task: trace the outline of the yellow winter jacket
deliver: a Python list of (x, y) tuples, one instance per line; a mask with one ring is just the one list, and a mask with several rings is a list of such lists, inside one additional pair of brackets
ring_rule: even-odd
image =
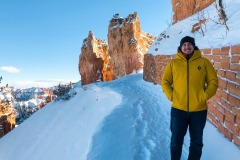
[(200, 50), (195, 50), (191, 58), (188, 61), (181, 52), (177, 53), (176, 58), (170, 61), (166, 67), (163, 75), (162, 82), (162, 88), (168, 99), (172, 101), (172, 107), (182, 110), (190, 112), (201, 111), (207, 109), (206, 101), (212, 97), (216, 92), (218, 85), (218, 80), (216, 72), (213, 66), (209, 60), (201, 56)]

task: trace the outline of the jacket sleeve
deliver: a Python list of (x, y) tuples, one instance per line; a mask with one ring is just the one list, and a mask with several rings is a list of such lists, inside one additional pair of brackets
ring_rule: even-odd
[(173, 61), (169, 62), (165, 69), (162, 79), (162, 87), (163, 91), (169, 100), (172, 101), (173, 92), (173, 88), (172, 86), (173, 82), (172, 67), (172, 62)]
[(215, 70), (212, 64), (208, 59), (206, 62), (206, 71), (207, 69), (206, 80), (207, 85), (205, 91), (205, 92), (207, 95), (207, 100), (211, 98), (211, 97), (215, 95), (216, 92), (218, 87), (218, 78)]

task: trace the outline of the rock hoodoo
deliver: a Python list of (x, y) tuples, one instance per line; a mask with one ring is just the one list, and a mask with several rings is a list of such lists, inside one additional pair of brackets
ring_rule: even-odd
[(96, 39), (92, 31), (90, 31), (88, 36), (85, 40), (84, 38), (83, 44), (81, 49), (81, 53), (79, 59), (79, 71), (81, 76), (81, 80), (82, 84), (89, 84), (98, 81), (103, 81), (101, 80), (107, 81), (112, 80), (111, 76), (112, 75), (108, 76), (111, 71), (111, 67), (108, 66), (108, 47), (106, 41), (104, 41), (100, 39)]
[(113, 67), (113, 77), (114, 79), (122, 76), (127, 75), (140, 69), (142, 69), (143, 65), (143, 59), (144, 55), (148, 49), (151, 45), (155, 37), (147, 33), (141, 31), (139, 18), (136, 12), (133, 14), (129, 14), (127, 18), (124, 19), (117, 14), (115, 14), (113, 18), (110, 21), (110, 23), (108, 29), (108, 36), (109, 54), (111, 58), (110, 61)]

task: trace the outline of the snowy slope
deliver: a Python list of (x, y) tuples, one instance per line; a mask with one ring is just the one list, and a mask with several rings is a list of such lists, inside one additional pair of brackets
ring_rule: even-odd
[(56, 159), (56, 160), (65, 159), (85, 159), (87, 153), (90, 145), (91, 139), (99, 124), (105, 116), (109, 114), (113, 108), (117, 106), (121, 101), (121, 96), (107, 88), (100, 88), (95, 85), (91, 85), (83, 88), (76, 88), (77, 95), (69, 101), (63, 102), (64, 101), (53, 102), (37, 112), (27, 120), (1, 139), (0, 146), (0, 160), (6, 160), (10, 159), (15, 160), (47, 160), (47, 159), (51, 160)]
[[(229, 31), (226, 32), (226, 27), (223, 25), (217, 24), (219, 17), (214, 3), (205, 9), (200, 12), (195, 14), (188, 18), (178, 22), (167, 29), (156, 38), (152, 45), (147, 53), (154, 55), (159, 55), (164, 54), (168, 55), (175, 54), (179, 45), (181, 38), (188, 35), (195, 38), (196, 44), (200, 49), (211, 48), (219, 48), (225, 46), (229, 46), (236, 45), (240, 44), (240, 37), (239, 39), (240, 31), (239, 27), (240, 25), (240, 19), (239, 21), (240, 13), (240, 0), (223, 0), (224, 5), (224, 9), (228, 19), (227, 24)], [(199, 23), (199, 20), (207, 19), (205, 25), (202, 25), (203, 33), (198, 31), (193, 33), (191, 31), (194, 24)]]
[[(132, 74), (113, 81), (104, 83), (102, 82), (74, 88), (77, 92), (76, 96), (68, 101), (64, 101), (52, 102), (36, 113), (0, 140), (0, 160), (63, 160), (123, 160), (169, 160), (169, 152), (170, 132), (169, 127), (171, 103), (166, 98), (162, 91), (161, 86), (146, 82), (142, 78), (143, 74)], [(240, 158), (240, 150), (232, 143), (225, 138), (211, 124), (207, 123), (204, 133), (204, 143), (203, 160), (223, 160), (221, 159), (236, 160)], [(187, 134), (183, 150), (183, 160), (185, 160), (188, 152), (189, 136)]]

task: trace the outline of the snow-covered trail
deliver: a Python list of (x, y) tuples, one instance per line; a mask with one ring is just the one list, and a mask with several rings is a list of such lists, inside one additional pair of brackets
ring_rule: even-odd
[(162, 94), (160, 85), (153, 85), (152, 83), (144, 82), (143, 83), (142, 74), (135, 75), (131, 75), (125, 78), (118, 79), (116, 83), (107, 84), (107, 86), (119, 93), (123, 96), (122, 102), (119, 107), (108, 116), (103, 123), (101, 130), (99, 130), (93, 138), (92, 149), (88, 156), (88, 160), (98, 160), (103, 159), (108, 160), (112, 159), (119, 160), (125, 159), (146, 160), (155, 159), (168, 160), (170, 151), (169, 150), (170, 137), (169, 122), (170, 102), (166, 101), (164, 95)]
[[(166, 96), (164, 94), (160, 85), (154, 85), (153, 83), (145, 82), (142, 77), (142, 74), (136, 74), (134, 75), (129, 75), (108, 83), (102, 83), (102, 87), (108, 87), (122, 95), (122, 102), (110, 115), (105, 118), (100, 129), (94, 136), (92, 140), (92, 145), (87, 158), (89, 160), (127, 160), (170, 160), (170, 118), (171, 102), (167, 100)], [(207, 122), (204, 131), (204, 143), (202, 159), (205, 160), (219, 160), (221, 159), (236, 160), (240, 157), (240, 151), (233, 143), (228, 141), (214, 126)], [(185, 137), (181, 160), (186, 160), (188, 155), (188, 149), (190, 142), (189, 133), (187, 133)]]

